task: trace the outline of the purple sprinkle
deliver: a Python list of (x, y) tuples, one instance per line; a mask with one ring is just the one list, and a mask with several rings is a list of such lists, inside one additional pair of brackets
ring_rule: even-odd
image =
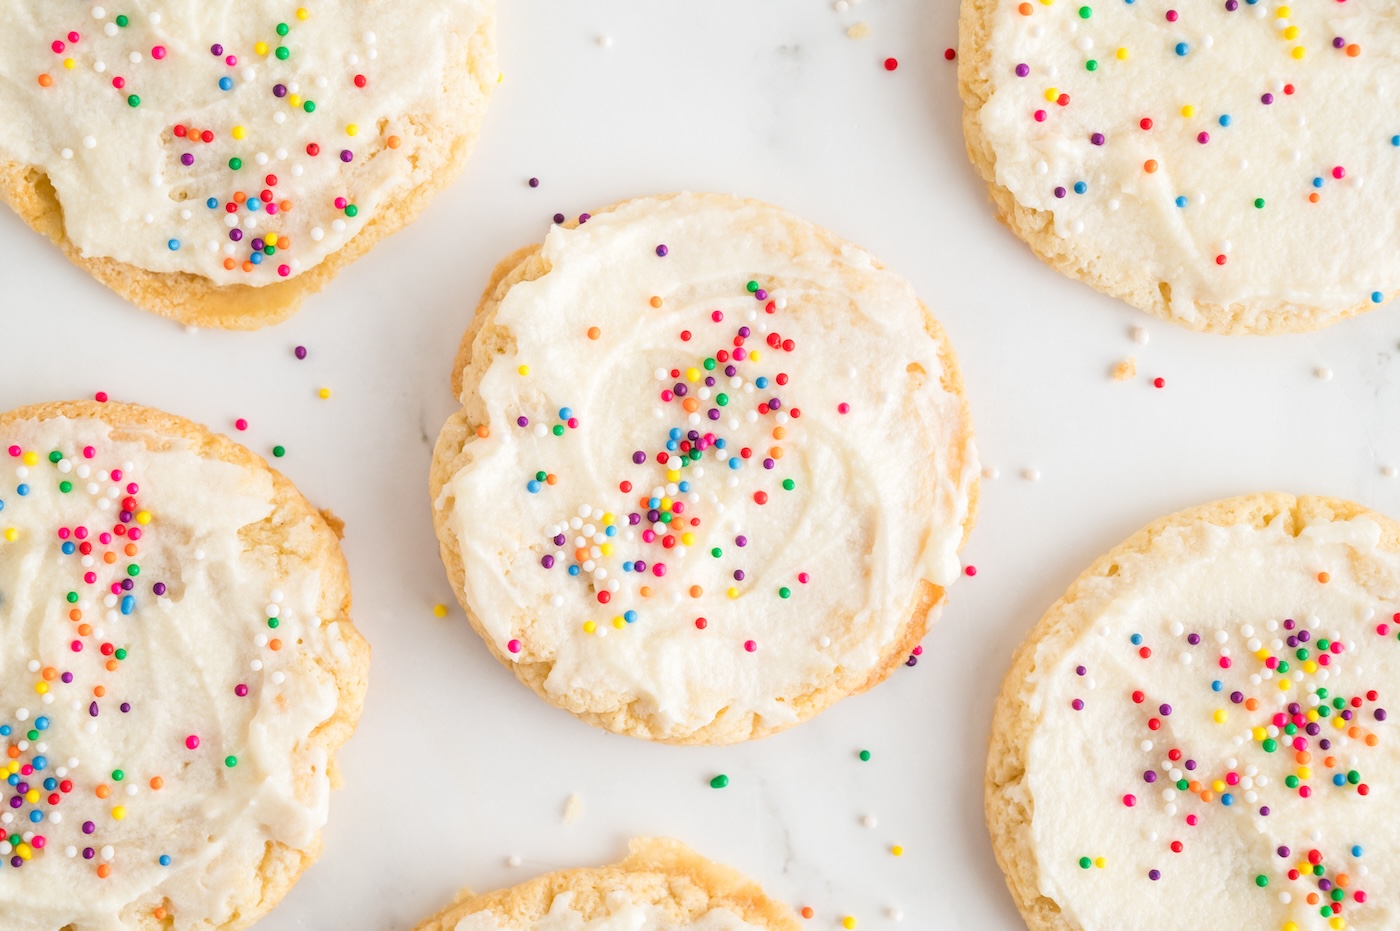
[(554, 555), (544, 555), (541, 560), (541, 565), (546, 569), (552, 569), (555, 563)]
[(130, 703), (124, 702), (120, 704), (120, 711), (123, 713), (129, 713), (131, 709)]
[(345, 149), (340, 152), (340, 157), (342, 161), (348, 163), (352, 161), (354, 156), (352, 151), (348, 149)]
[(66, 684), (71, 684), (73, 680), (73, 674), (70, 672), (63, 672), (60, 678)]
[(1172, 713), (1172, 709), (1170, 705), (1165, 703), (1159, 706), (1159, 712), (1164, 716), (1168, 716)]
[(528, 182), (529, 186), (532, 188), (537, 188), (540, 183), (539, 179), (536, 177), (531, 177)]
[(265, 241), (259, 237), (252, 240), (250, 245), (253, 250), (258, 252), (262, 251), (265, 246)]
[(1072, 701), (1072, 706), (1074, 710), (1078, 711), (1083, 710), (1084, 706), (1084, 702), (1080, 699), (1077, 698)]
[(751, 335), (751, 329), (747, 326), (741, 326), (738, 332), (738, 335), (746, 339)]
[(761, 288), (756, 291), (754, 295), (756, 300), (761, 301), (766, 300), (768, 295), (765, 289)]
[(281, 98), (287, 96), (288, 90), (284, 84), (279, 83), (274, 85), (273, 92), (276, 97)]
[(1295, 627), (1295, 623), (1293, 619), (1286, 619), (1283, 624), (1284, 628), (1287, 630), (1293, 630)]
[(918, 658), (916, 656), (910, 655), (907, 659), (905, 663), (906, 666), (911, 667), (916, 666), (918, 662)]
[(1333, 38), (1332, 43), (1333, 47), (1339, 49), (1344, 48), (1346, 43), (1343, 37), (1338, 36)]
[(1277, 855), (1281, 858), (1288, 858), (1291, 854), (1290, 848), (1286, 846), (1281, 846), (1277, 848)]
[(767, 470), (771, 470), (775, 465), (774, 459), (769, 458), (765, 458), (762, 463), (763, 467)]
[(591, 219), (591, 215), (587, 213), (579, 214), (578, 222), (581, 224), (588, 222), (589, 219)]
[(1259, 810), (1260, 815), (1266, 817), (1270, 814), (1270, 810), (1269, 806), (1262, 806)]
[(95, 832), (95, 824), (91, 821), (85, 821), (82, 826), (82, 830), (84, 834), (90, 835)]
[(1184, 767), (1189, 771), (1193, 771), (1196, 767), (1197, 763), (1193, 759), (1189, 759), (1185, 761)]
[(746, 536), (740, 535), (735, 538), (736, 545), (740, 547), (746, 546), (748, 542)]
[(95, 717), (99, 716), (99, 707), (97, 701), (90, 702), (89, 713), (91, 717)]
[(564, 534), (558, 534), (552, 538), (554, 545), (561, 547), (565, 545), (567, 539)]
[(1053, 191), (1055, 198), (1064, 198), (1067, 194), (1067, 189), (1061, 186), (1057, 186)]
[(655, 252), (658, 257), (665, 257), (668, 253), (668, 249), (666, 245), (662, 244), (656, 247)]
[(737, 372), (737, 368), (732, 365), (727, 365), (724, 371), (727, 377), (734, 377)]
[(153, 586), (153, 593), (157, 596), (163, 596), (167, 590), (165, 583), (161, 582), (156, 582)]
[(22, 796), (13, 796), (10, 800), (10, 807), (17, 809), (23, 806), (24, 800)]
[(1106, 140), (1105, 137), (1102, 133), (1093, 133), (1090, 138), (1091, 143), (1096, 146), (1103, 146)]
[(733, 572), (733, 578), (737, 581), (743, 581), (745, 578), (745, 572), (740, 569)]
[(522, 428), (527, 427), (529, 423), (528, 417), (522, 415), (517, 417), (517, 425)]
[(1187, 638), (1189, 644), (1194, 646), (1200, 643), (1200, 638), (1199, 634), (1195, 633), (1191, 633)]
[(714, 387), (716, 383), (716, 379), (712, 376), (707, 376), (705, 379), (705, 385), (708, 387)]
[(1379, 708), (1374, 711), (1374, 716), (1377, 721), (1385, 721), (1387, 717), (1387, 712), (1383, 709)]
[(646, 455), (644, 451), (638, 450), (632, 454), (632, 460), (634, 464), (643, 464), (646, 460)]
[(304, 360), (307, 355), (307, 350), (305, 346), (299, 345), (295, 347), (294, 354), (298, 360)]
[(187, 167), (192, 166), (195, 160), (194, 157), (191, 153), (185, 153), (181, 155), (180, 160), (182, 164)]
[(716, 421), (720, 419), (720, 411), (716, 408), (711, 408), (708, 412), (708, 416), (710, 420)]
[(1311, 632), (1302, 629), (1297, 635), (1299, 641), (1303, 643), (1310, 641), (1311, 637)]
[(1022, 63), (1016, 66), (1015, 71), (1016, 75), (1023, 78), (1028, 76), (1030, 72), (1029, 65)]
[(1274, 101), (1274, 97), (1272, 93), (1266, 93), (1261, 96), (1261, 102), (1265, 105), (1271, 105)]
[(1331, 881), (1326, 879), (1320, 879), (1318, 882), (1318, 887), (1321, 892), (1329, 892), (1332, 887)]
[(1306, 725), (1305, 732), (1310, 736), (1317, 736), (1321, 731), (1321, 726), (1315, 722), (1313, 722)]
[(641, 519), (641, 515), (636, 512), (631, 512), (628, 516), (629, 525), (636, 525), (640, 523)]
[(1076, 667), (1075, 671), (1078, 676), (1085, 676), (1087, 672), (1087, 668), (1082, 665)]
[(677, 397), (684, 397), (688, 392), (688, 387), (683, 383), (675, 383), (672, 390)]
[(211, 54), (215, 56), (221, 56), (224, 50), (222, 44), (215, 43), (210, 48)]
[(1148, 878), (1153, 881), (1156, 881), (1160, 879), (1161, 875), (1160, 871), (1156, 869), (1151, 869), (1148, 874)]
[(648, 565), (644, 560), (639, 560), (634, 563), (634, 570), (639, 573), (645, 571)]
[(1319, 741), (1319, 745), (1320, 749), (1325, 750), (1329, 750), (1331, 747), (1331, 743), (1330, 739), (1323, 738)]
[[(95, 854), (95, 850), (90, 847), (85, 847), (82, 854), (84, 858), (90, 860), (94, 858)], [(16, 857), (15, 860), (19, 860), (21, 858)], [(19, 865), (17, 862), (15, 865)]]
[(1145, 782), (1150, 784), (1155, 783), (1157, 779), (1157, 775), (1155, 771), (1149, 770), (1144, 772), (1143, 777)]
[(1238, 0), (1226, 0), (1225, 7), (1226, 11), (1233, 12), (1238, 9)]
[(554, 224), (562, 224), (565, 222), (566, 218), (562, 213), (557, 213), (552, 217)]
[(781, 400), (775, 397), (768, 400), (768, 406), (769, 410), (777, 410), (781, 408)]
[(243, 236), (243, 230), (236, 228), (230, 230), (228, 235), (230, 240), (234, 242), (238, 242), (242, 240)]

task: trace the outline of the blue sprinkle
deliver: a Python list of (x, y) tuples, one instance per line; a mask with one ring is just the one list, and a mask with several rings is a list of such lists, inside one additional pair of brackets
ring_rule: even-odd
[(29, 494), (30, 488), (27, 484), (19, 484), (16, 489), (18, 495), (22, 496), (26, 496)]
[(678, 484), (678, 491), (682, 493), (688, 493), (690, 490), (690, 485), (688, 481), (683, 481)]
[(1345, 776), (1339, 773), (1334, 775), (1332, 779), (1334, 785), (1340, 787), (1345, 785), (1346, 781)]
[(0, 511), (4, 511), (4, 501), (0, 499)]
[(164, 854), (159, 857), (158, 863), (159, 862), (161, 866), (169, 866), (171, 862), (171, 859), (169, 855), (164, 855)]
[(568, 567), (568, 571), (569, 575), (574, 576), (578, 576), (581, 570), (579, 565), (575, 564)]
[(1360, 858), (1363, 854), (1363, 848), (1359, 845), (1354, 845), (1351, 849), (1351, 855), (1356, 858)]
[(605, 530), (605, 535), (609, 537), (617, 536), (617, 529), (616, 525), (609, 525)]
[(232, 89), (233, 85), (232, 79), (226, 76), (221, 78), (218, 83), (221, 90), (227, 91)]
[(261, 209), (262, 204), (259, 198), (248, 198), (244, 205), (250, 211), (255, 212)]
[(70, 541), (62, 544), (61, 550), (66, 555), (72, 555), (76, 550), (75, 545)]
[(211, 197), (206, 200), (206, 206), (211, 209), (214, 209), (218, 207), (219, 202), (217, 198)]
[(559, 419), (562, 421), (568, 421), (573, 415), (571, 409), (567, 407), (559, 409)]
[(669, 432), (669, 438), (673, 440), (680, 440), (683, 436), (683, 431), (679, 428), (672, 428)]
[(1227, 127), (1231, 125), (1232, 119), (1229, 114), (1224, 114), (1220, 116), (1218, 123), (1223, 127)]
[(1319, 188), (1323, 187), (1324, 183), (1324, 179), (1321, 177), (1315, 177), (1312, 182), (1314, 188)]
[(42, 812), (38, 810), (34, 810), (30, 812), (29, 817), (30, 821), (34, 823), (38, 823), (42, 821), (44, 816)]
[(180, 248), (180, 241), (177, 239), (170, 239), (167, 244), (170, 251), (178, 251)]
[(666, 449), (669, 451), (676, 451), (679, 445), (677, 441), (673, 440), (669, 440), (666, 444)]
[(727, 443), (726, 439), (720, 438), (715, 441), (715, 445), (717, 449), (722, 449), (726, 448)]
[(37, 756), (30, 762), (34, 769), (42, 771), (47, 768), (47, 758), (42, 756)]
[(622, 567), (624, 572), (631, 572), (633, 569), (634, 563), (630, 561), (624, 562)]
[(130, 594), (123, 596), (120, 606), (120, 610), (123, 615), (129, 615), (134, 611), (135, 605), (135, 598)]
[(34, 723), (37, 730), (42, 731), (47, 730), (50, 725), (50, 721), (46, 716), (37, 717)]
[(1219, 680), (1214, 680), (1211, 685), (1212, 690), (1217, 692), (1221, 691), (1223, 687), (1223, 683)]
[(1176, 206), (1179, 208), (1185, 208), (1189, 203), (1188, 199), (1184, 196), (1178, 196), (1175, 201)]
[(1087, 185), (1084, 181), (1079, 181), (1074, 184), (1073, 188), (1076, 194), (1084, 194), (1087, 190)]
[(9, 736), (12, 732), (12, 728), (8, 725), (0, 725), (0, 736)]
[(1400, 147), (1400, 134), (1391, 137), (1391, 144), (1396, 147)]
[(530, 479), (527, 483), (527, 489), (529, 493), (534, 494), (539, 492), (541, 487), (541, 483), (534, 479)]
[(756, 388), (762, 389), (766, 388), (770, 381), (764, 376), (760, 376), (755, 381)]
[(263, 253), (259, 252), (253, 252), (249, 258), (250, 262), (255, 265), (260, 265), (263, 260)]
[(623, 616), (625, 621), (628, 623), (632, 623), (636, 621), (637, 615), (633, 609), (625, 612)]
[(729, 460), (729, 467), (733, 470), (738, 470), (741, 465), (741, 461), (739, 457), (734, 457)]
[(44, 781), (44, 786), (47, 791), (52, 791), (58, 788), (58, 781), (52, 777), (50, 777)]
[(20, 780), (20, 778), (17, 773), (15, 774), (11, 774), (7, 779), (8, 784), (12, 786), (17, 785)]
[(659, 508), (660, 504), (660, 498), (653, 497), (648, 499), (648, 505), (649, 509), (654, 509)]
[(1136, 646), (1141, 644), (1143, 640), (1142, 636), (1140, 634), (1134, 633), (1130, 638), (1131, 643)]
[(1189, 51), (1189, 45), (1185, 42), (1179, 42), (1175, 47), (1175, 51), (1178, 56), (1185, 56)]
[(1224, 793), (1221, 797), (1221, 804), (1229, 808), (1233, 803), (1233, 795), (1230, 793)]
[(1371, 294), (1371, 298), (1372, 302), (1377, 304), (1381, 303), (1384, 299), (1384, 294), (1380, 291), (1376, 291)]

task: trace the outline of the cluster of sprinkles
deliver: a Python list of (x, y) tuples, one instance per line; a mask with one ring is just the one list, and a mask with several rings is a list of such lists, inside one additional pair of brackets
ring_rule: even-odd
[[(35, 75), (44, 93), (79, 95), (83, 99), (111, 99), (113, 124), (122, 126), (122, 110), (161, 105), (154, 88), (142, 99), (143, 86), (172, 79), (163, 73), (174, 69), (180, 81), (208, 82), (206, 100), (236, 99), (238, 109), (209, 123), (177, 118), (161, 129), (159, 141), (168, 161), (151, 182), (172, 177), (187, 203), (172, 226), (155, 234), (171, 253), (198, 247), (223, 255), (222, 268), (256, 277), (286, 278), (301, 270), (292, 239), (282, 228), (285, 216), (295, 210), (330, 217), (330, 231), (342, 234), (361, 211), (350, 191), (357, 182), (352, 163), (403, 143), (386, 129), (348, 124), (332, 126), (317, 116), (319, 102), (329, 97), (364, 94), (372, 81), (358, 52), (344, 56), (330, 74), (305, 75), (299, 57), (299, 30), (311, 28), (308, 8), (288, 6), (286, 20), (268, 24), (265, 36), (240, 48), (228, 38), (202, 48), (164, 41), (160, 12), (136, 18), (95, 5), (90, 10), (96, 33), (81, 23), (46, 40), (55, 65)], [(298, 196), (297, 183), (309, 163), (329, 159), (341, 167), (343, 193), (312, 202)], [(362, 36), (368, 61), (378, 58), (374, 32)], [(98, 147), (97, 134), (84, 135), (80, 143), (85, 150)], [(314, 242), (326, 237), (324, 226), (312, 225), (308, 234)], [(269, 112), (276, 131), (258, 130)], [(191, 228), (199, 213), (198, 204), (211, 219)], [(76, 156), (73, 147), (58, 152), (66, 160)], [(147, 213), (146, 223), (155, 224), (157, 217)]]
[[(583, 633), (604, 636), (609, 628), (623, 630), (648, 618), (647, 601), (668, 588), (675, 602), (704, 597), (704, 586), (686, 578), (688, 556), (721, 562), (730, 581), (723, 594), (734, 601), (753, 591), (744, 563), (751, 540), (744, 530), (719, 536), (706, 531), (700, 489), (705, 482), (727, 482), (730, 487), (747, 486), (747, 499), (758, 509), (769, 505), (771, 496), (799, 493), (797, 480), (783, 471), (784, 438), (803, 412), (783, 399), (791, 379), (781, 363), (799, 348), (795, 340), (769, 325), (761, 336), (750, 324), (729, 322), (721, 309), (707, 311), (701, 328), (677, 330), (674, 347), (684, 361), (654, 370), (658, 424), (655, 442), (616, 464), (619, 500), (612, 506), (587, 501), (544, 531), (538, 561), (543, 571), (564, 573), (586, 587), (598, 607), (598, 617), (583, 621)], [(514, 427), (565, 441), (582, 425), (581, 411), (562, 406), (543, 415), (518, 413)], [(785, 296), (770, 293), (758, 280), (748, 280), (741, 288), (766, 317), (776, 318), (786, 306)], [(523, 492), (529, 495), (548, 494), (560, 477), (542, 467), (522, 477)], [(801, 570), (771, 592), (781, 599), (793, 598), (812, 578)], [(695, 612), (687, 620), (699, 632), (708, 629), (710, 620)], [(595, 325), (579, 335), (591, 343), (603, 335)], [(660, 243), (652, 249), (658, 260), (669, 256), (669, 246)], [(515, 655), (525, 647), (519, 639), (510, 639), (506, 649)], [(761, 644), (749, 638), (741, 646), (748, 653), (758, 652)], [(644, 302), (652, 309), (662, 308), (664, 299), (654, 295)], [(518, 375), (529, 377), (529, 364), (520, 364)]]
[[(1053, 178), (1045, 160), (1034, 167), (1054, 201), (1099, 196), (1110, 213), (1120, 208), (1122, 185), (1116, 181), (1097, 184), (1096, 155), (1123, 145), (1149, 153), (1140, 164), (1141, 175), (1169, 177), (1177, 188), (1166, 197), (1181, 212), (1206, 201), (1210, 177), (1201, 178), (1199, 158), (1173, 163), (1169, 154), (1175, 144), (1185, 140), (1189, 149), (1213, 154), (1207, 163), (1216, 178), (1231, 177), (1240, 161), (1238, 147), (1227, 150), (1217, 143), (1231, 134), (1246, 133), (1266, 119), (1273, 125), (1292, 98), (1305, 96), (1303, 61), (1321, 53), (1352, 64), (1364, 59), (1363, 45), (1343, 35), (1305, 35), (1290, 5), (1257, 0), (1229, 0), (1197, 10), (1184, 10), (1125, 0), (1113, 4), (1115, 17), (1129, 16), (1162, 28), (1141, 31), (1183, 69), (1192, 67), (1201, 50), (1215, 47), (1215, 38), (1207, 32), (1193, 44), (1187, 32), (1198, 35), (1208, 19), (1224, 30), (1252, 11), (1259, 29), (1275, 36), (1278, 59), (1258, 74), (1256, 86), (1245, 88), (1248, 107), (1235, 100), (1241, 88), (1235, 80), (1212, 80), (1213, 98), (1209, 101), (1182, 99), (1166, 110), (1145, 109), (1119, 124), (1082, 127), (1075, 104), (1079, 96), (1099, 93), (1100, 82), (1141, 80), (1127, 69), (1142, 50), (1118, 44), (1122, 24), (1097, 15), (1093, 4), (1051, 0), (1025, 1), (1015, 6), (1020, 19), (1035, 40), (1049, 34), (1070, 47), (1081, 64), (1072, 74), (1059, 73), (1053, 64), (1019, 60), (1012, 68), (1013, 85), (1030, 96), (1023, 119), (1064, 135), (1080, 149), (1083, 177)], [(1264, 178), (1271, 188), (1313, 205), (1323, 204), (1328, 192), (1344, 185), (1359, 189), (1343, 160), (1311, 162), (1296, 150), (1287, 178)], [(1222, 268), (1234, 260), (1232, 242), (1222, 238), (1203, 252), (1203, 261)], [(1268, 210), (1272, 202), (1260, 192), (1247, 193), (1235, 206), (1242, 214)], [(1400, 136), (1380, 132), (1369, 144), (1379, 150), (1400, 148)], [(1387, 300), (1384, 289), (1364, 291), (1364, 300), (1375, 305)], [(1279, 61), (1297, 75), (1284, 80), (1270, 77)], [(1072, 29), (1047, 31), (1046, 24), (1068, 18)], [(1065, 225), (1072, 235), (1084, 232), (1084, 221), (1076, 218)], [(1335, 147), (1335, 140), (1321, 139), (1319, 148)], [(1168, 75), (1161, 86), (1176, 86)]]
[[(1160, 861), (1146, 871), (1146, 879), (1155, 883), (1169, 878), (1173, 856), (1189, 855), (1191, 830), (1208, 820), (1250, 811), (1262, 824), (1282, 802), (1310, 804), (1342, 794), (1363, 802), (1371, 794), (1366, 765), (1369, 751), (1379, 745), (1388, 715), (1378, 687), (1342, 688), (1327, 684), (1358, 648), (1315, 617), (1266, 621), (1261, 630), (1250, 622), (1197, 631), (1172, 621), (1165, 640), (1154, 642), (1139, 632), (1130, 634), (1122, 646), (1125, 663), (1175, 663), (1200, 670), (1195, 687), (1215, 705), (1208, 720), (1234, 738), (1235, 754), (1221, 760), (1200, 759), (1180, 732), (1167, 727), (1175, 711), (1172, 697), (1135, 689), (1124, 695), (1093, 697), (1093, 671), (1081, 664), (1071, 668), (1080, 694), (1070, 699), (1071, 711), (1083, 712), (1092, 700), (1123, 703), (1127, 723), (1143, 757), (1144, 769), (1118, 788), (1121, 811), (1132, 811), (1159, 799), (1161, 812), (1180, 823), (1181, 830), (1158, 840)], [(1361, 845), (1349, 847), (1350, 860), (1318, 849), (1278, 847), (1278, 863), (1260, 864), (1252, 883), (1260, 889), (1283, 886), (1279, 901), (1307, 905), (1334, 930), (1348, 927), (1345, 915), (1367, 902), (1367, 892), (1356, 884)], [(1400, 637), (1400, 615), (1373, 628), (1379, 638)], [(1077, 862), (1084, 870), (1107, 867), (1104, 857), (1084, 855)], [(1332, 575), (1323, 570), (1312, 577), (1318, 586), (1330, 584)], [(1299, 931), (1296, 921), (1286, 921), (1280, 931)]]
[[(159, 516), (146, 506), (133, 462), (109, 462), (110, 455), (93, 445), (45, 450), (5, 442), (0, 451), (13, 476), (0, 487), (0, 559), (6, 547), (22, 547), (24, 555), (52, 547), (58, 560), (55, 576), (67, 568), (71, 581), (54, 585), (55, 617), (66, 627), (58, 655), (33, 655), (24, 665), (38, 711), (26, 706), (0, 711), (0, 732), (7, 797), (0, 811), (0, 867), (20, 868), (42, 856), (58, 856), (87, 865), (96, 879), (105, 880), (138, 853), (124, 854), (116, 823), (139, 815), (142, 796), (167, 790), (165, 773), (140, 770), (136, 761), (96, 772), (81, 757), (54, 758), (51, 742), (75, 749), (80, 740), (111, 728), (149, 727), (151, 720), (128, 694), (132, 625), (142, 623), (142, 609), (177, 595), (165, 581), (149, 578), (142, 563), (149, 533), (158, 532)], [(284, 647), (276, 636), (283, 594), (274, 590), (251, 638), (261, 656), (271, 656)], [(198, 733), (142, 734), (141, 740), (167, 740), (182, 765), (194, 764), (206, 744)], [(47, 532), (24, 528), (13, 517), (35, 501), (38, 507), (82, 518), (63, 518)], [(236, 699), (247, 698), (257, 686), (239, 680), (228, 689)], [(207, 764), (231, 771), (240, 761), (234, 752)], [(161, 868), (173, 865), (171, 854), (150, 855)], [(170, 917), (167, 905), (151, 910), (157, 921)], [(249, 665), (256, 674), (265, 668), (261, 657)], [(119, 748), (130, 741), (114, 737), (108, 745)], [(275, 685), (286, 680), (282, 672), (270, 673)], [(192, 559), (203, 560), (203, 550), (193, 549)], [(81, 737), (73, 731), (75, 720), (81, 721)]]

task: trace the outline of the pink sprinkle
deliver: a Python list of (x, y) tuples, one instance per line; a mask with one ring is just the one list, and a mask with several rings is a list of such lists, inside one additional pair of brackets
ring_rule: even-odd
[(289, 276), (290, 272), (290, 267), (284, 264), (283, 265), (279, 265), (277, 270), (280, 277), (285, 277)]
[(236, 420), (234, 425), (237, 430), (245, 432), (248, 427), (248, 422), (242, 418)]
[(1034, 119), (1038, 122), (1043, 122), (1047, 119), (1047, 114), (1045, 110), (1036, 110), (1034, 114)]
[(1195, 826), (1198, 822), (1198, 816), (1194, 814), (1189, 814), (1186, 819), (1186, 823), (1190, 826)]
[(75, 31), (70, 31), (68, 34), (68, 39), (70, 43), (77, 44), (80, 39), (80, 34)]
[(1165, 16), (1168, 22), (1176, 22), (1179, 17), (1178, 11), (1174, 10), (1168, 10)]
[(977, 571), (976, 567), (972, 565), (969, 565), (965, 567), (964, 571), (967, 576), (971, 577), (976, 575)]
[(744, 647), (746, 651), (751, 653), (756, 651), (757, 647), (757, 643), (753, 640), (749, 640), (744, 642)]
[(513, 639), (508, 642), (507, 647), (510, 653), (519, 653), (521, 649), (521, 642), (517, 639)]
[(806, 584), (810, 579), (809, 574), (805, 572), (801, 572), (798, 576), (799, 583)]
[(842, 402), (838, 404), (838, 411), (840, 414), (844, 414), (848, 413), (850, 409), (850, 405), (846, 402)]
[(1384, 636), (1388, 635), (1389, 627), (1387, 624), (1382, 623), (1382, 624), (1377, 625), (1376, 631), (1378, 635)]
[(655, 577), (663, 577), (666, 573), (666, 565), (663, 563), (657, 563), (652, 565), (652, 572)]
[(108, 399), (108, 394), (104, 391), (97, 391), (94, 396), (94, 400), (99, 403), (105, 403)]
[(227, 66), (231, 67), (236, 66), (238, 60), (235, 55), (230, 55), (225, 58), (225, 62)]
[(348, 204), (348, 200), (344, 197), (338, 197), (334, 199), (334, 206), (338, 209), (343, 210)]
[(151, 48), (151, 53), (152, 57), (157, 60), (163, 60), (166, 56), (166, 47), (158, 45)]
[(1134, 807), (1137, 801), (1135, 796), (1131, 794), (1127, 794), (1123, 796), (1123, 804), (1127, 807)]
[(23, 453), (20, 447), (16, 445), (11, 445), (8, 450), (10, 455), (13, 457), (18, 457)]
[(921, 656), (923, 652), (923, 648), (921, 645), (917, 645), (911, 652), (913, 656)]
[(249, 690), (247, 685), (239, 683), (235, 688), (235, 694), (239, 697), (246, 697)]
[(84, 458), (91, 459), (95, 457), (95, 448), (91, 446), (85, 446), (82, 451)]
[(712, 321), (717, 323), (723, 321), (723, 315), (721, 311), (715, 309), (711, 315)]
[(76, 653), (83, 651), (83, 644), (79, 640), (74, 640), (71, 644), (71, 650)]
[(1345, 177), (1346, 173), (1344, 167), (1338, 166), (1333, 168), (1332, 174), (1334, 178), (1339, 180)]
[(194, 750), (198, 748), (200, 744), (200, 740), (198, 736), (194, 735), (187, 736), (185, 743), (187, 749)]

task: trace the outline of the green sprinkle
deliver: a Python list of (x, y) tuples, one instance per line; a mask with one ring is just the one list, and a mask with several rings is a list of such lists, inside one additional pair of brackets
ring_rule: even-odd
[(71, 492), (73, 486), (71, 482), (65, 480), (65, 481), (60, 482), (59, 487), (60, 491), (65, 494)]
[(236, 756), (231, 755), (226, 757), (224, 762), (227, 768), (233, 768), (237, 765), (238, 761)]
[(539, 470), (535, 475), (535, 479), (538, 481), (543, 482), (547, 480), (548, 474), (545, 470)]
[(281, 445), (277, 445), (272, 448), (272, 453), (276, 458), (280, 458), (284, 456), (286, 452), (285, 448)]
[(1360, 781), (1360, 776), (1359, 772), (1355, 770), (1352, 770), (1347, 773), (1347, 782), (1352, 785), (1357, 785)]
[(280, 60), (286, 61), (290, 54), (289, 50), (284, 46), (279, 46), (275, 52), (275, 57)]
[(267, 619), (267, 626), (271, 629), (275, 629), (279, 627), (280, 623), (279, 618), (271, 617)]
[(139, 106), (141, 101), (138, 95), (133, 94), (128, 96), (127, 101), (129, 107), (135, 108)]
[(1255, 885), (1262, 888), (1267, 886), (1269, 881), (1267, 876), (1260, 874), (1255, 877)]
[(237, 157), (231, 157), (228, 162), (228, 167), (232, 170), (236, 171), (242, 168), (243, 163), (241, 159)]
[(1299, 778), (1295, 775), (1290, 775), (1285, 778), (1285, 784), (1289, 789), (1297, 788), (1300, 782)]
[(707, 371), (712, 371), (716, 368), (717, 362), (712, 356), (704, 360), (703, 366)]
[(78, 593), (74, 591), (70, 591), (66, 596), (66, 600), (71, 604), (76, 603), (79, 599)]
[(556, 424), (552, 429), (553, 435), (558, 436), (563, 436), (565, 429), (563, 425)]
[(1300, 661), (1306, 661), (1309, 657), (1310, 654), (1308, 650), (1304, 648), (1299, 648), (1295, 654), (1296, 658)]
[(1083, 869), (1089, 869), (1092, 865), (1092, 860), (1087, 857), (1080, 857), (1077, 864)]
[(859, 759), (864, 762), (865, 761), (869, 761), (871, 758), (871, 754), (869, 750), (861, 750), (858, 755)]
[(1188, 790), (1189, 786), (1189, 781), (1183, 778), (1176, 783), (1176, 786), (1179, 791), (1184, 791)]
[(285, 37), (289, 32), (289, 27), (287, 23), (283, 22), (278, 24), (276, 28), (277, 35)]
[(1271, 753), (1275, 752), (1278, 746), (1277, 741), (1272, 738), (1267, 738), (1262, 743), (1262, 747), (1266, 752)]
[(1289, 670), (1289, 664), (1285, 661), (1280, 660), (1277, 665), (1277, 672), (1280, 674), (1286, 674)]
[(722, 549), (719, 547), (715, 547), (711, 549), (710, 554), (715, 558), (720, 558), (722, 555)]
[(782, 485), (783, 489), (790, 491), (795, 488), (795, 483), (793, 479), (789, 478), (783, 480)]
[(130, 577), (135, 577), (139, 575), (140, 571), (139, 565), (135, 564), (130, 564), (127, 568), (127, 572)]
[(701, 451), (698, 449), (692, 449), (687, 455), (688, 460), (699, 460), (702, 455)]
[(27, 738), (31, 741), (37, 741), (40, 735), (37, 730), (30, 730), (27, 734)]
[(115, 781), (119, 782), (123, 780), (125, 775), (123, 771), (118, 769), (111, 772), (111, 778)]
[(780, 598), (785, 599), (789, 598), (791, 594), (790, 588), (784, 587), (780, 587), (779, 592)]
[(727, 406), (729, 399), (726, 393), (719, 393), (715, 398), (717, 405), (721, 407)]
[(124, 660), (127, 658), (128, 654), (127, 650), (123, 648), (118, 648), (114, 653), (115, 658), (118, 660)]
[(57, 450), (50, 452), (48, 457), (50, 462), (55, 464), (59, 462), (63, 457), (62, 453)]
[(115, 22), (118, 27), (125, 28), (129, 23), (129, 19), (124, 13), (115, 17)]
[(1095, 72), (1098, 68), (1098, 61), (1090, 59), (1085, 64), (1085, 69), (1090, 72)]
[(1339, 888), (1333, 888), (1329, 894), (1330, 898), (1335, 902), (1342, 901), (1345, 896), (1345, 891)]
[(759, 286), (757, 282), (751, 279), (746, 286), (746, 290), (750, 293), (755, 293), (758, 289)]
[(1078, 9), (1078, 14), (1081, 19), (1089, 19), (1092, 15), (1092, 9), (1088, 6), (1083, 6)]
[(354, 204), (348, 204), (344, 211), (347, 217), (356, 217), (358, 213), (358, 207)]
[(314, 101), (310, 100), (306, 100), (303, 104), (303, 108), (306, 113), (310, 113), (314, 112), (316, 105)]
[(710, 787), (716, 789), (721, 789), (727, 787), (729, 784), (729, 777), (724, 774), (719, 774), (712, 778), (709, 783)]
[(1256, 208), (1261, 209), (1265, 208), (1266, 202), (1264, 198), (1256, 198), (1253, 203)]
[(270, 256), (276, 253), (276, 247), (271, 245), (265, 245), (264, 250), (263, 249), (264, 254)]

